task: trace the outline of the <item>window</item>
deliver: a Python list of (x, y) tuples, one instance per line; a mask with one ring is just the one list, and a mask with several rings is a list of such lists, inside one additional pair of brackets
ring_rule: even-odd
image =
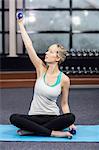
[[(0, 55), (2, 52), (2, 11), (0, 10)], [(1, 0), (0, 1), (0, 8), (1, 10), (2, 5)]]
[(2, 12), (0, 10), (0, 31), (2, 31)]
[(0, 8), (1, 10), (2, 6), (1, 0), (0, 1)]
[(86, 10), (82, 11), (73, 11), (72, 19), (72, 23), (73, 31), (76, 31), (74, 30), (79, 31), (94, 31), (98, 30), (99, 32), (99, 21), (98, 17), (99, 15), (99, 11), (91, 11)]
[[(36, 51), (40, 54), (46, 53), (45, 52), (48, 47), (49, 46), (54, 43), (60, 43), (64, 45), (65, 47), (69, 49), (70, 43), (69, 45), (70, 20), (70, 13), (69, 9), (70, 5), (69, 0), (47, 0), (41, 0), (43, 1), (35, 0), (24, 0), (26, 1), (19, 0), (17, 2), (17, 10), (22, 9), (23, 6), (23, 9), (25, 17), (25, 25), (26, 29), (32, 40)], [(23, 46), (22, 42), (22, 37), (21, 39), (19, 28), (17, 24), (17, 54), (23, 54), (27, 53)], [(21, 50), (22, 48), (23, 47), (23, 51)]]
[(2, 52), (2, 34), (0, 34), (0, 55)]
[[(43, 1), (35, 0), (28, 0), (22, 1), (24, 0), (18, 0), (17, 3), (17, 10), (23, 8), (23, 9), (25, 16), (25, 26), (28, 33), (29, 33), (36, 48), (38, 53), (43, 53), (48, 45), (49, 45), (54, 42), (61, 42), (69, 49), (73, 47), (87, 47), (92, 45), (93, 48), (99, 48), (98, 40), (94, 37), (98, 35), (99, 31), (99, 18), (98, 20), (99, 12), (98, 8), (99, 4), (99, 1), (97, 0), (49, 0), (41, 0)], [(18, 49), (18, 53), (22, 54), (22, 49), (19, 53), (19, 50), (23, 46), (22, 44), (22, 40), (19, 34), (20, 34), (18, 26), (17, 25), (17, 30), (18, 36), (17, 36), (18, 45), (19, 49)], [(87, 41), (85, 45), (84, 44), (83, 46), (83, 41)], [(93, 40), (91, 45), (91, 41), (88, 40), (88, 36), (90, 40)], [(82, 42), (78, 42), (80, 39)]]
[[(23, 10), (25, 17), (25, 26), (27, 31), (31, 38), (38, 53), (42, 53), (43, 54), (48, 46), (52, 43), (54, 43), (58, 42), (64, 45), (67, 49), (76, 48), (87, 48), (92, 46), (92, 48), (96, 48), (99, 50), (98, 38), (99, 30), (99, 18), (98, 20), (99, 12), (99, 0), (16, 0), (16, 11), (21, 10), (19, 9)], [(0, 54), (4, 53), (8, 54), (8, 49), (9, 43), (8, 45), (9, 37), (9, 1), (7, 0), (0, 0), (0, 44)], [(22, 39), (20, 33), (18, 25), (16, 25), (17, 47), (17, 54), (22, 55), (26, 54), (26, 51), (23, 45)], [(4, 44), (7, 43), (6, 45)]]
[(69, 8), (69, 0), (26, 0), (25, 3), (26, 1), (25, 5), (26, 9), (40, 8), (47, 8), (45, 9), (52, 8)]
[(69, 12), (67, 11), (26, 11), (25, 16), (25, 23), (27, 31), (31, 31), (29, 32), (36, 31), (61, 31), (59, 30), (64, 31), (69, 31), (70, 26), (69, 19), (70, 21), (69, 17), (70, 19)]
[(73, 8), (77, 8), (90, 9), (91, 8), (92, 9), (99, 8), (99, 0), (72, 0), (73, 6)]
[(95, 49), (99, 50), (99, 34), (90, 34), (86, 33), (88, 34), (74, 34), (73, 37), (73, 48), (78, 49), (80, 50), (84, 48), (85, 49)]
[(0, 8), (1, 8), (0, 11), (0, 54), (8, 54), (9, 52), (8, 53), (9, 47), (9, 1), (8, 0), (4, 0), (2, 1), (0, 0)]
[[(54, 34), (56, 33), (50, 34), (45, 34), (47, 33), (43, 34), (30, 34), (31, 39), (33, 40), (34, 46), (37, 51), (37, 53), (43, 53), (41, 54), (45, 53), (45, 52), (51, 44), (57, 43), (61, 43), (62, 44), (67, 48), (69, 48), (69, 34)], [(44, 48), (44, 49), (41, 48), (45, 47)]]

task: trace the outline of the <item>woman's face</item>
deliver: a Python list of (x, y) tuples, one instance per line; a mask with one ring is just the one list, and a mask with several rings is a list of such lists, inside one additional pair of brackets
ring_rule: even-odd
[(57, 50), (58, 52), (57, 47), (57, 45), (54, 44), (52, 45), (48, 48), (48, 50), (45, 54), (45, 62), (50, 63), (54, 63), (59, 61), (60, 59), (58, 56)]

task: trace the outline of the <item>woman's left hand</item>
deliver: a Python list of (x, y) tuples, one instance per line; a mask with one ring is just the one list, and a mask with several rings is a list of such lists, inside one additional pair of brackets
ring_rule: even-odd
[(69, 126), (69, 129), (72, 130), (72, 129), (75, 130), (78, 128), (73, 124)]

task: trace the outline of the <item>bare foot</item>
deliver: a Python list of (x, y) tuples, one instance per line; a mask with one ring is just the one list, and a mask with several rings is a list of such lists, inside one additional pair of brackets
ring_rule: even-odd
[(20, 129), (17, 131), (18, 135), (23, 136), (29, 135), (33, 135), (34, 133), (30, 131), (22, 130)]
[(51, 136), (58, 137), (63, 137), (72, 138), (73, 135), (68, 131), (55, 131), (53, 130), (51, 134)]

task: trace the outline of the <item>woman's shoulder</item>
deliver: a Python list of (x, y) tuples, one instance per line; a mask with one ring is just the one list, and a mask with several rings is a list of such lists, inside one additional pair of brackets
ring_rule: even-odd
[(68, 85), (66, 84), (70, 85), (70, 79), (66, 74), (62, 72), (62, 87), (65, 85), (63, 84)]
[(63, 76), (63, 80), (66, 81), (70, 80), (70, 79), (66, 74), (62, 72)]

